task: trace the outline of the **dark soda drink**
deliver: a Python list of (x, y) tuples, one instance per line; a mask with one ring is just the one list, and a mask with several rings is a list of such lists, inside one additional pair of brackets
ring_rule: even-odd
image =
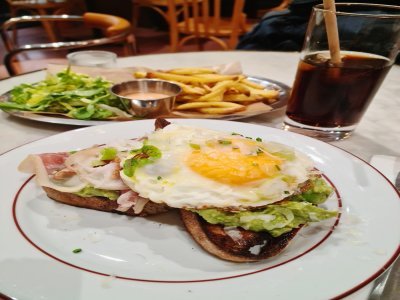
[(323, 52), (311, 54), (305, 57), (299, 64), (293, 88), (288, 104), (286, 113), (289, 118), (299, 123), (311, 126), (320, 127), (345, 127), (354, 125), (358, 123), (381, 84), (390, 68), (390, 64), (389, 60), (383, 57), (354, 52), (342, 53), (342, 60), (341, 64), (336, 66), (331, 64), (328, 58), (329, 54)]

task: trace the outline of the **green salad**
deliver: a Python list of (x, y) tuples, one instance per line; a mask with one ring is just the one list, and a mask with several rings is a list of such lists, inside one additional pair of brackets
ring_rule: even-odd
[(134, 117), (129, 114), (125, 103), (120, 99), (111, 94), (109, 90), (112, 83), (99, 77), (94, 78), (87, 75), (74, 73), (69, 68), (54, 75), (49, 74), (45, 80), (31, 84), (22, 84), (15, 87), (10, 91), (10, 96), (8, 102), (0, 102), (0, 109), (5, 110), (18, 110), (42, 113), (53, 113), (63, 115), (75, 119), (88, 120), (132, 119)]

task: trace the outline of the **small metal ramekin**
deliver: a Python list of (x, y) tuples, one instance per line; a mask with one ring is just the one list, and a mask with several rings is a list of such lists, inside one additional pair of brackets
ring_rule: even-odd
[[(155, 79), (138, 79), (136, 80), (128, 81), (113, 85), (111, 88), (111, 93), (120, 98), (127, 106), (128, 111), (133, 115), (140, 117), (153, 117), (166, 116), (172, 111), (176, 97), (182, 91), (180, 86), (174, 83), (167, 81)], [(158, 93), (167, 95), (166, 97), (148, 100), (138, 99), (134, 99), (125, 96), (133, 93)]]

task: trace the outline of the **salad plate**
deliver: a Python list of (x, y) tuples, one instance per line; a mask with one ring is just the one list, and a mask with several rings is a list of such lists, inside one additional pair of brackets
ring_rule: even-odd
[(76, 150), (121, 139), (138, 137), (153, 131), (154, 120), (142, 120), (116, 123), (73, 130), (24, 145), (0, 156), (0, 170), (2, 177), (2, 200), (0, 204), (0, 235), (3, 241), (0, 253), (0, 293), (12, 298), (21, 299), (106, 299), (113, 297), (120, 299), (154, 299), (158, 297), (178, 299), (236, 299), (264, 297), (275, 299), (293, 299), (301, 295), (310, 299), (332, 299), (351, 295), (375, 279), (394, 262), (400, 251), (400, 196), (392, 184), (374, 168), (359, 158), (326, 143), (293, 133), (263, 126), (230, 121), (191, 119), (170, 119), (174, 123), (197, 126), (256, 137), (289, 145), (308, 155), (336, 191), (325, 204), (329, 210), (339, 210), (339, 217), (303, 228), (289, 246), (280, 255), (260, 262), (239, 264), (219, 260), (204, 252), (188, 235), (175, 212), (144, 218), (134, 218), (68, 206), (50, 200), (36, 184), (34, 178), (16, 171), (18, 165), (28, 154)]
[[(262, 77), (254, 76), (248, 76), (249, 80), (262, 85), (271, 89), (279, 90), (279, 95), (278, 100), (270, 104), (262, 102), (258, 102), (247, 106), (246, 110), (234, 113), (223, 115), (208, 115), (197, 113), (192, 113), (173, 111), (170, 117), (173, 118), (194, 118), (209, 119), (232, 120), (238, 120), (276, 111), (285, 107), (290, 93), (290, 88), (283, 83)], [(25, 119), (42, 122), (78, 126), (89, 126), (100, 125), (118, 122), (123, 122), (125, 121), (109, 120), (83, 120), (70, 118), (59, 114), (27, 111), (15, 110), (2, 110), (5, 112), (15, 117)], [(10, 99), (10, 91), (0, 95), (0, 103), (8, 102)]]
[[(40, 81), (34, 81), (28, 89), (25, 82), (0, 95), (0, 109), (14, 117), (42, 122), (79, 126), (87, 126), (100, 125), (124, 121), (143, 119), (129, 114), (126, 105), (121, 101), (112, 100), (108, 94), (107, 81), (94, 80), (100, 71), (105, 80), (116, 83), (133, 79), (133, 69), (125, 68), (108, 70), (93, 68), (83, 68), (74, 67), (74, 73), (68, 81), (64, 80), (69, 76), (58, 76), (59, 86), (54, 85), (54, 79), (47, 79)], [(256, 76), (245, 76), (248, 80), (269, 90), (275, 90), (279, 92), (277, 98), (272, 101), (260, 101), (246, 104), (244, 110), (226, 114), (207, 114), (203, 113), (173, 110), (169, 116), (163, 117), (176, 118), (197, 118), (204, 119), (237, 120), (276, 111), (285, 107), (290, 93), (290, 87), (283, 83), (267, 78)], [(88, 97), (87, 104), (83, 108), (73, 107), (72, 103), (77, 102)], [(27, 110), (17, 106), (21, 104), (24, 105), (30, 102), (34, 104), (36, 110)], [(63, 71), (62, 66), (55, 65), (47, 71), (53, 74)], [(63, 110), (68, 109), (65, 113), (50, 112), (55, 108)], [(52, 97), (39, 98), (40, 96), (48, 93), (53, 92)], [(112, 112), (118, 116), (106, 117), (105, 113)], [(77, 86), (77, 90), (70, 90), (69, 85)], [(87, 76), (88, 80), (80, 78)], [(96, 109), (89, 109), (89, 105)], [(79, 75), (78, 71), (85, 72)], [(99, 98), (103, 99), (97, 104)], [(67, 92), (65, 86), (69, 87)]]

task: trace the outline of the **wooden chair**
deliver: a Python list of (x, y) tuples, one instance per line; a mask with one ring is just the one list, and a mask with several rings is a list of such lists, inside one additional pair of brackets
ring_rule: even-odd
[[(24, 16), (10, 19), (3, 24), (0, 28), (0, 32), (6, 48), (8, 52), (4, 57), (4, 63), (10, 75), (14, 75), (18, 73), (18, 68), (13, 64), (13, 60), (17, 59), (18, 54), (25, 53), (32, 51), (56, 51), (73, 49), (88, 48), (110, 44), (123, 44), (126, 55), (136, 54), (136, 42), (132, 30), (130, 22), (120, 17), (111, 15), (87, 12), (81, 16), (63, 15)], [(100, 33), (101, 36), (82, 40), (66, 41), (62, 41), (38, 44), (20, 45), (15, 41), (9, 33), (9, 29), (17, 24), (31, 22), (44, 22), (42, 21), (57, 23), (55, 22), (70, 23), (78, 23), (79, 27), (78, 30), (83, 31), (86, 29), (95, 30), (96, 35)]]
[[(163, 18), (169, 25), (169, 18), (167, 10), (168, 10), (168, 0), (131, 0), (132, 6), (132, 25), (135, 30), (140, 18), (140, 12), (142, 8), (148, 8), (156, 12), (163, 17)], [(174, 2), (175, 4), (176, 14), (179, 15), (182, 10), (182, 4), (184, 0), (175, 0)]]
[(212, 1), (206, 0), (183, 0), (182, 5), (182, 10), (181, 20), (177, 16), (175, 0), (168, 0), (168, 7), (170, 30), (170, 37), (171, 51), (176, 52), (186, 43), (192, 40), (196, 40), (199, 50), (203, 50), (203, 41), (210, 40), (216, 43), (224, 50), (234, 49), (238, 41), (239, 36), (249, 30), (246, 24), (246, 16), (243, 12), (244, 4), (245, 0), (235, 0), (231, 17), (225, 19), (221, 15), (221, 0), (216, 0)]
[(282, 0), (280, 4), (277, 6), (271, 8), (263, 9), (259, 9), (257, 12), (257, 16), (258, 18), (262, 18), (265, 14), (274, 11), (280, 11), (284, 10), (290, 5), (293, 0)]
[[(24, 13), (29, 12), (33, 15), (43, 15), (62, 14), (67, 13), (71, 14), (71, 12), (78, 13), (80, 14), (86, 11), (85, 3), (81, 0), (60, 0), (56, 1), (52, 0), (7, 0), (8, 5), (10, 10), (11, 17), (17, 17), (22, 10)], [(57, 41), (56, 33), (49, 22), (44, 21), (42, 24), (50, 41), (55, 42)], [(16, 33), (18, 32), (14, 28), (14, 39), (17, 39)]]

